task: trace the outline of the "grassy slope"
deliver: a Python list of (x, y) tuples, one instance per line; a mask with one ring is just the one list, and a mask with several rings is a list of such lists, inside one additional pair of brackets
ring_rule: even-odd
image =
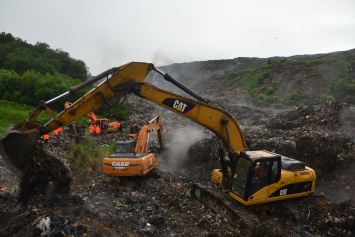
[(355, 56), (343, 56), (339, 56), (320, 58), (322, 59), (315, 59), (294, 61), (288, 60), (271, 61), (259, 67), (246, 70), (241, 72), (236, 69), (226, 71), (225, 77), (229, 79), (227, 88), (232, 92), (239, 93), (241, 88), (251, 97), (268, 102), (278, 102), (296, 104), (300, 103), (315, 104), (323, 103), (329, 100), (338, 100), (341, 102), (354, 103), (355, 99), (353, 95), (355, 83), (354, 78), (355, 74), (352, 68), (355, 63)]
[[(73, 143), (70, 145), (69, 156), (80, 167), (82, 171), (87, 171), (88, 167), (89, 168), (97, 169), (97, 167), (101, 167), (101, 161), (102, 157), (105, 157), (112, 153), (114, 149), (114, 146), (94, 146), (94, 141), (90, 138), (84, 140), (81, 144), (75, 144)], [(4, 133), (14, 124), (18, 123), (25, 120), (29, 118), (29, 113), (35, 110), (35, 108), (28, 106), (15, 103), (7, 102), (9, 101), (0, 100), (0, 112), (2, 116), (0, 116), (0, 138), (3, 137)], [(38, 118), (37, 121), (44, 123), (50, 120), (50, 117), (43, 111)], [(81, 118), (80, 117), (79, 122), (83, 124), (87, 121), (87, 117), (85, 116)]]
[[(33, 107), (21, 104), (14, 103), (2, 100), (0, 100), (0, 137), (4, 136), (3, 135), (11, 126), (12, 125), (25, 120), (29, 118), (29, 113), (35, 110), (35, 108)], [(41, 113), (37, 120), (44, 123), (50, 119), (50, 117), (44, 113)]]
[[(33, 107), (21, 104), (9, 102), (9, 101), (0, 100), (0, 138), (1, 138), (6, 131), (14, 124), (21, 122), (29, 118), (29, 113), (34, 111), (36, 109)], [(40, 122), (44, 123), (48, 122), (51, 118), (44, 112), (42, 112), (38, 117), (36, 120)], [(86, 124), (88, 117), (84, 116), (83, 117), (77, 120), (76, 122), (78, 122), (82, 124)], [(53, 111), (54, 113), (58, 113), (57, 111)]]
[(8, 130), (11, 125), (19, 122), (24, 120), (28, 118), (29, 112), (34, 110), (34, 108), (29, 106), (13, 103), (6, 101), (0, 100), (0, 115), (1, 113), (0, 120), (0, 136), (2, 137), (4, 133)]

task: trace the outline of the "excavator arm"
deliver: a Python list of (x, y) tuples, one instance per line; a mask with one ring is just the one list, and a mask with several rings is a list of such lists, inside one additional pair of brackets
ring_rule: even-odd
[[(149, 72), (154, 66), (151, 64), (146, 63), (132, 62), (119, 67), (110, 69), (91, 79), (71, 88), (66, 92), (46, 102), (42, 101), (36, 109), (27, 120), (14, 125), (7, 131), (1, 139), (0, 148), (0, 153), (4, 160), (17, 176), (22, 177), (27, 168), (30, 161), (33, 155), (33, 151), (41, 136), (80, 118), (85, 115), (100, 108), (105, 105), (112, 105), (118, 102), (120, 98), (124, 97), (130, 92), (130, 88), (132, 81), (136, 82), (143, 81)], [(49, 104), (69, 94), (75, 94), (81, 89), (101, 80), (104, 79), (103, 82), (81, 97), (57, 115), (47, 106)], [(36, 120), (39, 115), (43, 110), (53, 119), (44, 124)]]
[(232, 115), (225, 110), (218, 107), (210, 103), (192, 99), (169, 92), (156, 87), (149, 83), (145, 82), (135, 82), (131, 88), (132, 92), (137, 95), (153, 102), (182, 116), (187, 118), (207, 128), (216, 134), (220, 138), (228, 152), (238, 153), (246, 149), (244, 138), (241, 130), (237, 122)]
[(138, 136), (137, 141), (135, 148), (135, 153), (139, 154), (144, 153), (148, 153), (149, 145), (148, 143), (150, 131), (157, 130), (157, 134), (159, 142), (159, 146), (161, 147), (163, 146), (162, 141), (162, 135), (161, 118), (162, 117), (158, 116), (149, 121), (147, 124), (142, 127), (140, 131)]

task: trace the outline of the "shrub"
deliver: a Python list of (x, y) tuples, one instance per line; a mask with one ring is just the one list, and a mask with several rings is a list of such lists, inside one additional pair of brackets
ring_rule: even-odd
[(88, 137), (78, 144), (74, 143), (70, 143), (68, 153), (69, 157), (75, 165), (77, 167), (82, 171), (85, 172), (92, 170), (96, 171), (101, 170), (102, 164), (101, 165), (102, 159), (110, 154), (110, 147), (99, 146), (92, 138)]
[(300, 89), (296, 89), (291, 95), (289, 99), (292, 101), (296, 101), (300, 99), (301, 99), (302, 95), (302, 93)]
[(270, 96), (263, 94), (259, 94), (257, 98), (265, 102), (270, 103), (275, 102), (277, 101), (277, 97), (275, 96)]
[(330, 87), (330, 91), (337, 97), (339, 98), (343, 98), (345, 100), (349, 100), (346, 102), (355, 102), (355, 101), (352, 101), (352, 98), (355, 93), (355, 82), (348, 77), (344, 77), (346, 78), (339, 79), (335, 84)]
[(334, 97), (330, 95), (325, 94), (321, 94), (320, 96), (314, 99), (313, 99), (312, 103), (315, 104), (323, 104), (325, 102), (330, 101), (334, 101)]

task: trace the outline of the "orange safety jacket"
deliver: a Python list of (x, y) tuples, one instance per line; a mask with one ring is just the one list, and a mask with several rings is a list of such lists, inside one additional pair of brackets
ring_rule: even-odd
[(98, 126), (95, 127), (95, 132), (96, 134), (100, 134), (100, 127)]
[(53, 131), (53, 133), (56, 137), (59, 133), (59, 130), (57, 129)]
[(91, 124), (89, 127), (89, 131), (90, 133), (94, 133), (95, 129), (93, 125)]
[(129, 134), (128, 136), (134, 139), (136, 138), (136, 134)]

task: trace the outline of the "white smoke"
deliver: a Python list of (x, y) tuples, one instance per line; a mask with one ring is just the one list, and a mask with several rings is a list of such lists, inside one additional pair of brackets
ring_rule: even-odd
[(167, 53), (162, 52), (162, 50), (157, 50), (155, 51), (154, 51), (151, 57), (151, 59), (155, 66), (169, 65), (170, 64), (175, 63), (175, 62), (174, 58)]
[(179, 52), (179, 53), (168, 50), (164, 50), (160, 48), (156, 50), (151, 54), (150, 58), (152, 62), (156, 67), (177, 63), (190, 62), (195, 60), (187, 54), (183, 52)]
[(343, 130), (347, 135), (353, 137), (351, 138), (355, 138), (355, 119), (354, 121), (355, 113), (355, 106), (349, 106), (349, 108), (344, 108), (341, 112), (341, 121), (343, 129)]
[(181, 166), (185, 159), (189, 159), (186, 157), (189, 147), (197, 141), (202, 140), (205, 136), (202, 129), (199, 129), (195, 127), (184, 127), (174, 132), (174, 134), (166, 141), (165, 141), (168, 145), (167, 149), (163, 152), (162, 157), (164, 161), (164, 165), (160, 166), (160, 169), (167, 171), (174, 171), (178, 170)]

